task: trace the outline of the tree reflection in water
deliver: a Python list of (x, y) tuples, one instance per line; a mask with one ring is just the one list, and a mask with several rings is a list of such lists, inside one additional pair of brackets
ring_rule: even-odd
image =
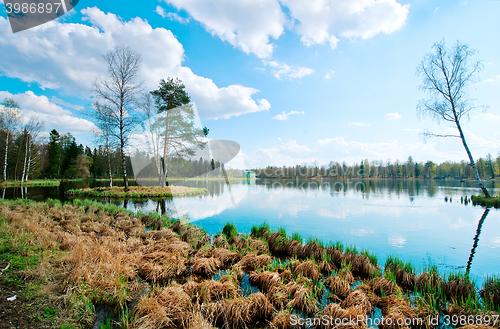
[(478, 245), (479, 237), (481, 232), (482, 226), (490, 210), (490, 208), (486, 208), (478, 224), (478, 225), (474, 239), (473, 247), (472, 247), (468, 262), (467, 261), (466, 274), (470, 274), (469, 273), (474, 256)]

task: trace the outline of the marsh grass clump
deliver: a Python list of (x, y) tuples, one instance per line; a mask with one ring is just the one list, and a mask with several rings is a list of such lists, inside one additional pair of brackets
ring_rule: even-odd
[[(378, 277), (374, 278), (369, 282), (373, 290), (377, 295), (382, 296), (396, 295), (396, 294), (400, 295), (402, 292), (401, 288), (396, 284), (395, 279), (391, 279), (389, 274), (385, 274), (384, 273), (385, 277)], [(391, 273), (389, 271), (385, 273)]]
[(251, 235), (253, 238), (260, 239), (267, 239), (267, 236), (270, 234), (271, 230), (269, 226), (266, 222), (265, 222), (258, 226), (256, 225), (252, 226), (251, 231)]
[(306, 261), (301, 263), (295, 267), (294, 272), (295, 276), (303, 275), (304, 276), (309, 278), (313, 280), (318, 280), (320, 277), (320, 273), (318, 269), (318, 266), (312, 261)]
[(344, 298), (348, 296), (351, 290), (351, 286), (350, 283), (343, 278), (338, 276), (331, 276), (325, 280), (324, 284), (329, 291), (338, 296), (342, 298)]
[(222, 233), (228, 240), (233, 239), (235, 239), (237, 236), (238, 238), (238, 233), (236, 227), (233, 223), (227, 222), (223, 228)]
[(282, 279), (279, 274), (274, 272), (265, 271), (261, 273), (252, 272), (249, 277), (249, 281), (252, 285), (256, 286), (266, 295), (268, 299), (271, 303), (277, 310), (281, 310), (288, 302), (288, 295), (287, 291), (283, 285)]
[(203, 278), (209, 278), (213, 276), (218, 270), (222, 268), (223, 263), (219, 259), (212, 257), (206, 258), (205, 256), (200, 258), (196, 258), (192, 267), (192, 272), (197, 275), (201, 276)]
[(220, 302), (204, 304), (201, 306), (203, 314), (209, 319), (213, 319), (213, 323), (217, 326), (222, 328), (235, 329), (245, 328), (249, 326), (262, 326), (271, 319), (273, 311), (273, 307), (264, 294), (257, 292), (245, 298), (240, 297), (238, 298), (225, 300)]
[(483, 287), (480, 291), (481, 297), (495, 309), (500, 309), (500, 276), (491, 276), (486, 279), (483, 285)]
[(318, 239), (316, 238), (309, 238), (306, 245), (303, 246), (303, 248), (302, 252), (305, 258), (313, 258), (316, 260), (321, 260), (326, 250), (323, 243)]
[(370, 315), (373, 310), (373, 306), (370, 301), (366, 294), (363, 291), (359, 290), (353, 290), (355, 291), (351, 292), (341, 304), (340, 306), (345, 309), (351, 308), (354, 307), (360, 307), (364, 315)]
[(268, 255), (256, 255), (251, 253), (242, 257), (242, 259), (237, 263), (233, 266), (233, 269), (241, 269), (246, 272), (248, 273), (257, 269), (257, 268), (261, 268), (272, 261), (272, 258)]
[(436, 290), (441, 289), (442, 279), (438, 271), (437, 266), (433, 265), (429, 265), (419, 276), (416, 281), (417, 288), (421, 291), (427, 291), (431, 292)]
[(416, 271), (410, 262), (404, 262), (398, 258), (394, 256), (389, 256), (386, 261), (385, 266), (386, 271), (389, 271), (393, 273), (397, 284), (398, 284), (404, 289), (412, 291), (415, 287), (417, 280)]
[(460, 272), (458, 273), (450, 273), (446, 281), (441, 284), (442, 293), (446, 296), (448, 300), (454, 299), (460, 301), (466, 301), (470, 298), (475, 298), (476, 296), (475, 281), (473, 280), (466, 274)]
[(189, 315), (193, 305), (192, 305), (190, 296), (183, 290), (181, 285), (174, 284), (168, 287), (154, 289), (147, 295), (142, 297), (135, 308), (134, 313), (138, 327), (143, 328), (186, 328), (189, 321)]

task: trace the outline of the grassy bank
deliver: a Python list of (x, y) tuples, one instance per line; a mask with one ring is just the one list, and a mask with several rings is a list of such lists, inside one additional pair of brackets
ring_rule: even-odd
[(103, 187), (80, 189), (73, 189), (66, 192), (69, 195), (88, 197), (99, 197), (122, 198), (153, 198), (197, 196), (206, 194), (209, 190), (202, 188), (196, 188), (177, 186), (161, 187), (131, 186), (129, 191), (125, 192), (124, 191), (123, 187)]
[[(273, 232), (267, 225), (253, 226), (251, 234), (239, 234), (233, 224), (227, 224), (215, 238), (212, 245), (206, 232), (188, 223), (154, 215), (132, 214), (114, 206), (76, 200), (71, 204), (62, 204), (56, 201), (41, 203), (18, 201), (0, 201), (2, 260), (11, 262), (24, 279), (40, 282), (36, 294), (48, 296), (57, 312), (54, 321), (58, 325), (70, 324), (79, 328), (91, 327), (96, 321), (115, 323), (124, 328), (291, 328), (292, 315), (319, 317), (325, 315), (340, 319), (357, 319), (370, 314), (378, 307), (386, 319), (432, 319), (445, 315), (481, 316), (498, 314), (500, 286), (498, 278), (490, 278), (480, 292), (467, 276), (459, 273), (443, 276), (432, 267), (419, 272), (410, 264), (393, 257), (387, 258), (383, 272), (376, 256), (339, 243), (324, 244), (312, 238), (306, 244), (298, 233), (289, 235), (282, 229)], [(367, 328), (365, 318), (349, 328)], [(333, 328), (328, 325), (320, 325), (315, 328)]]
[(0, 182), (0, 188), (11, 187), (17, 187), (24, 186), (22, 187), (39, 186), (59, 186), (60, 184), (60, 180), (50, 179), (46, 179), (42, 180), (31, 180), (23, 182), (19, 181), (9, 180)]
[(475, 205), (480, 205), (484, 207), (489, 207), (500, 208), (500, 197), (498, 196), (490, 198), (487, 198), (483, 196), (479, 195), (477, 196), (471, 195), (471, 200), (474, 206)]

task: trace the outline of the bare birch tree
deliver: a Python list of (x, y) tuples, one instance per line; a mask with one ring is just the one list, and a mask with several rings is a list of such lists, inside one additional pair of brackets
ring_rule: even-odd
[(417, 74), (422, 77), (423, 82), (420, 88), (428, 93), (428, 98), (420, 101), (417, 107), (418, 114), (425, 114), (439, 122), (443, 121), (452, 125), (458, 130), (458, 135), (445, 135), (426, 132), (424, 137), (455, 137), (460, 138), (468, 156), (470, 164), (474, 171), (476, 179), (480, 188), (486, 197), (491, 197), (481, 180), (471, 152), (467, 144), (461, 125), (462, 120), (467, 118), (472, 110), (476, 109), (481, 106), (474, 106), (473, 102), (468, 95), (468, 88), (477, 78), (479, 72), (482, 68), (481, 62), (474, 60), (475, 51), (471, 49), (466, 45), (458, 42), (450, 49), (447, 49), (444, 41), (433, 44), (434, 53), (427, 53), (421, 63), (417, 68)]
[(94, 91), (96, 102), (101, 105), (93, 109), (98, 113), (94, 121), (99, 122), (104, 116), (108, 116), (110, 127), (110, 135), (118, 142), (121, 155), (121, 163), (123, 175), (124, 187), (125, 192), (129, 190), (128, 185), (126, 165), (126, 148), (130, 132), (138, 121), (133, 112), (132, 107), (136, 102), (137, 95), (141, 92), (142, 88), (141, 84), (135, 83), (140, 71), (141, 58), (140, 54), (136, 53), (126, 46), (118, 46), (104, 56), (107, 66), (107, 76), (102, 78), (96, 78), (94, 85)]
[(93, 104), (93, 108), (96, 111), (90, 114), (93, 114), (93, 120), (96, 124), (98, 130), (94, 131), (94, 133), (97, 137), (98, 144), (102, 144), (105, 150), (106, 158), (108, 166), (108, 173), (110, 180), (110, 187), (114, 186), (113, 185), (113, 181), (111, 161), (111, 153), (116, 143), (113, 143), (111, 131), (112, 131), (113, 125), (111, 121), (112, 116), (111, 109), (97, 102)]
[(6, 137), (5, 147), (4, 168), (3, 179), (7, 181), (7, 174), (8, 156), (10, 137), (15, 131), (20, 123), (21, 119), (20, 107), (18, 103), (11, 99), (5, 99), (0, 106), (1, 111), (0, 116), (1, 129), (5, 131)]
[(29, 177), (29, 172), (32, 160), (32, 150), (35, 142), (38, 137), (44, 126), (44, 121), (39, 121), (37, 116), (32, 116), (24, 128), (25, 142), (25, 153), (23, 170), (21, 182), (27, 181)]

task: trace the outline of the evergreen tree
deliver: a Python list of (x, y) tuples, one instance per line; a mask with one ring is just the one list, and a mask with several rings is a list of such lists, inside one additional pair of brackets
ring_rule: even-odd
[(60, 176), (59, 174), (61, 163), (61, 147), (59, 143), (60, 139), (60, 134), (54, 129), (50, 132), (48, 148), (47, 154), (48, 152), (48, 161), (46, 173), (51, 178)]

